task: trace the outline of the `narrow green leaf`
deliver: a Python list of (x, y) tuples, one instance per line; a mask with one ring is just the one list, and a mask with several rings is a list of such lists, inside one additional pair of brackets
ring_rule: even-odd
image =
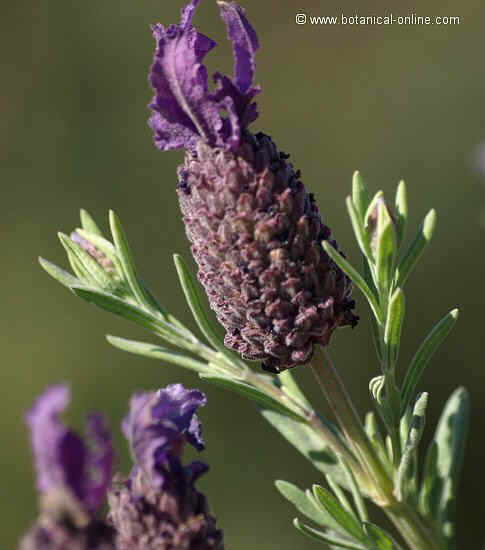
[(179, 254), (174, 254), (174, 261), (183, 291), (192, 313), (202, 333), (208, 342), (227, 359), (230, 364), (244, 370), (247, 368), (237, 355), (227, 349), (220, 335), (209, 318), (206, 312), (206, 308), (198, 285), (189, 269), (187, 267), (183, 259)]
[(59, 238), (63, 246), (71, 259), (73, 257), (75, 261), (71, 266), (77, 271), (82, 270), (89, 282), (104, 290), (112, 291), (116, 285), (114, 281), (109, 276), (97, 261), (80, 246), (63, 233), (59, 233)]
[(295, 528), (308, 537), (314, 540), (327, 543), (339, 549), (361, 550), (365, 550), (365, 547), (359, 544), (341, 538), (334, 535), (323, 532), (307, 525), (299, 521), (296, 517), (293, 522)]
[(405, 237), (406, 233), (408, 218), (408, 213), (407, 192), (406, 185), (404, 181), (400, 181), (397, 190), (395, 203), (396, 209), (396, 227), (398, 242), (398, 246), (402, 243)]
[(425, 517), (432, 518), (436, 518), (438, 514), (442, 484), (437, 475), (437, 469), (438, 447), (434, 440), (429, 447), (425, 460), (423, 474), (423, 478), (419, 496), (419, 502), (418, 504), (420, 513)]
[(141, 342), (108, 335), (107, 340), (110, 344), (119, 349), (134, 354), (168, 362), (200, 373), (208, 373), (208, 364), (195, 359), (180, 352), (171, 350), (154, 344)]
[(404, 294), (400, 288), (397, 288), (394, 292), (389, 302), (387, 316), (384, 339), (389, 355), (388, 359), (391, 366), (395, 365), (397, 361), (400, 347), (401, 335), (405, 312), (405, 299)]
[(396, 282), (397, 286), (403, 287), (408, 277), (417, 263), (422, 253), (432, 238), (436, 224), (436, 213), (433, 208), (426, 216), (413, 242), (402, 259), (399, 263), (397, 271), (397, 278)]
[(329, 474), (342, 485), (346, 486), (346, 477), (337, 458), (330, 448), (322, 444), (321, 438), (316, 434), (312, 428), (305, 424), (273, 410), (264, 410), (260, 412), (266, 420), (290, 443), (313, 464), (316, 469), (325, 474)]
[(303, 491), (293, 484), (286, 481), (278, 480), (274, 484), (283, 497), (294, 505), (298, 511), (317, 524), (326, 527), (334, 529), (338, 528), (338, 525), (328, 513), (320, 508), (316, 503), (312, 494)]
[(364, 530), (375, 546), (373, 550), (399, 550), (399, 546), (397, 544), (388, 533), (381, 528), (374, 524), (369, 522), (364, 522)]
[(120, 261), (122, 273), (126, 282), (131, 290), (134, 296), (140, 305), (145, 305), (149, 307), (153, 306), (149, 297), (144, 290), (137, 278), (133, 256), (125, 232), (117, 215), (110, 209), (109, 216), (110, 227), (115, 247)]
[(333, 479), (330, 475), (326, 475), (326, 480), (331, 490), (338, 501), (342, 507), (344, 509), (356, 519), (357, 519), (353, 508), (351, 504), (344, 491), (340, 487)]
[(347, 477), (348, 483), (354, 502), (360, 521), (368, 521), (368, 515), (364, 499), (360, 489), (353, 473), (349, 466), (348, 466), (344, 460), (341, 460), (341, 465), (345, 472)]
[(99, 227), (95, 221), (89, 213), (86, 210), (82, 209), (80, 211), (80, 216), (82, 228), (86, 231), (93, 234), (103, 237), (103, 234)]
[(438, 519), (442, 526), (443, 533), (453, 547), (454, 543), (454, 525), (456, 506), (456, 493), (463, 462), (469, 421), (470, 405), (468, 392), (463, 388), (457, 388), (447, 402), (439, 421), (433, 440), (437, 447), (435, 485), (441, 488), (438, 513)]
[(131, 304), (118, 297), (108, 293), (102, 292), (98, 290), (81, 287), (73, 287), (72, 289), (75, 294), (89, 302), (105, 310), (120, 316), (136, 323), (152, 331), (159, 332), (160, 327), (156, 318), (150, 313), (136, 305)]
[(209, 343), (217, 350), (222, 350), (224, 347), (221, 337), (210, 321), (206, 313), (206, 309), (204, 306), (203, 301), (196, 282), (192, 274), (188, 268), (183, 258), (179, 254), (174, 254), (173, 258), (183, 291), (192, 313), (201, 331)]
[(219, 375), (215, 375), (211, 373), (203, 373), (199, 375), (203, 379), (235, 392), (258, 403), (261, 407), (273, 410), (290, 417), (296, 421), (304, 422), (306, 420), (280, 402), (274, 399), (259, 389), (244, 382), (227, 376)]
[(301, 404), (306, 408), (310, 406), (309, 402), (297, 384), (291, 371), (287, 369), (281, 373), (278, 377), (282, 385), (282, 390), (291, 398)]
[(355, 285), (359, 288), (366, 298), (376, 318), (380, 322), (382, 322), (382, 317), (376, 297), (367, 284), (364, 279), (350, 263), (327, 241), (323, 241), (322, 245), (324, 249), (334, 262), (348, 275)]
[(347, 197), (346, 202), (347, 208), (354, 232), (355, 236), (360, 248), (363, 255), (371, 262), (373, 261), (373, 254), (370, 246), (369, 237), (364, 227), (363, 221), (363, 217), (361, 217), (356, 208), (351, 197)]
[(98, 288), (99, 284), (98, 282), (90, 273), (74, 254), (70, 251), (66, 251), (69, 263), (74, 273), (80, 281), (80, 284), (86, 286), (91, 287)]
[(394, 266), (394, 260), (396, 253), (396, 234), (393, 220), (391, 218), (384, 200), (378, 203), (378, 210), (376, 234), (376, 273), (378, 286), (381, 292), (387, 294), (391, 286), (392, 275)]
[(365, 417), (365, 430), (369, 438), (373, 444), (382, 463), (387, 466), (389, 465), (389, 462), (384, 441), (380, 432), (378, 424), (377, 419), (373, 411), (369, 411)]
[(355, 171), (353, 175), (352, 184), (352, 200), (356, 210), (361, 219), (362, 222), (364, 222), (365, 214), (367, 209), (370, 202), (370, 198), (368, 190), (366, 185), (359, 171)]
[(424, 430), (425, 422), (425, 416), (428, 399), (428, 393), (421, 393), (418, 397), (414, 406), (411, 418), (409, 431), (395, 480), (395, 493), (398, 500), (403, 501), (406, 495), (406, 484), (410, 466), (416, 452)]
[(361, 542), (365, 542), (366, 536), (360, 523), (355, 517), (342, 507), (336, 498), (329, 491), (318, 485), (314, 485), (312, 490), (317, 501), (340, 526), (344, 533)]
[(43, 258), (39, 257), (39, 262), (42, 267), (46, 272), (63, 285), (70, 289), (73, 286), (82, 286), (82, 282), (71, 274), (63, 269)]
[(187, 344), (186, 334), (182, 332), (176, 327), (169, 324), (151, 312), (111, 294), (93, 289), (82, 287), (71, 287), (74, 293), (89, 302), (105, 310), (120, 316), (128, 320), (133, 321), (143, 327), (151, 330), (171, 344), (180, 347), (185, 347)]
[(402, 412), (405, 411), (413, 396), (420, 379), (431, 359), (433, 355), (446, 338), (457, 321), (459, 313), (458, 309), (454, 309), (442, 318), (432, 329), (417, 351), (406, 374), (402, 387)]

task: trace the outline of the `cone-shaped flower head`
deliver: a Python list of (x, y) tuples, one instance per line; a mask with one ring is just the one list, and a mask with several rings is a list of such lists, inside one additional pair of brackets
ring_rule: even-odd
[(108, 550), (113, 549), (113, 531), (108, 525), (96, 519), (96, 514), (106, 497), (112, 474), (113, 454), (110, 435), (101, 416), (96, 414), (90, 416), (87, 423), (87, 442), (63, 424), (59, 417), (68, 405), (70, 400), (69, 390), (66, 386), (60, 385), (51, 387), (39, 397), (27, 415), (27, 422), (30, 428), (33, 449), (37, 473), (37, 486), (41, 496), (41, 511), (40, 518), (24, 538), (21, 544), (21, 550), (62, 550), (66, 549), (83, 550), (91, 549)]
[(189, 443), (199, 450), (203, 448), (200, 423), (196, 414), (198, 407), (206, 403), (205, 397), (199, 390), (188, 390), (178, 383), (157, 391), (136, 394), (131, 401), (129, 414), (123, 423), (123, 431), (130, 444), (135, 463), (130, 477), (110, 494), (110, 518), (118, 533), (117, 550), (223, 550), (223, 532), (216, 528), (215, 519), (210, 515), (205, 497), (195, 489), (194, 484), (198, 477), (207, 471), (207, 465), (195, 461), (185, 467), (182, 463), (182, 454), (185, 443)]
[(232, 78), (215, 73), (215, 91), (209, 91), (207, 71), (202, 60), (216, 44), (193, 27), (192, 18), (199, 0), (192, 0), (183, 11), (180, 24), (165, 28), (158, 24), (152, 28), (157, 45), (150, 78), (155, 94), (151, 106), (153, 113), (150, 121), (157, 147), (163, 150), (182, 148), (186, 150), (185, 162), (179, 169), (178, 193), (187, 233), (199, 271), (199, 277), (219, 320), (226, 329), (225, 344), (250, 360), (263, 360), (266, 369), (276, 372), (309, 361), (315, 344), (326, 345), (336, 327), (356, 324), (350, 281), (322, 249), (321, 241), (330, 239), (330, 230), (323, 222), (312, 195), (308, 193), (286, 155), (279, 151), (268, 136), (250, 133), (247, 126), (258, 117), (253, 99), (260, 89), (253, 86), (255, 53), (259, 46), (258, 39), (242, 8), (233, 2), (218, 2), (234, 50), (235, 68)]

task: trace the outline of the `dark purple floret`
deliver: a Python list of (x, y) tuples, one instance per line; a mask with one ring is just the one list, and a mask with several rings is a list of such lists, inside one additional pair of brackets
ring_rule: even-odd
[(247, 359), (263, 361), (263, 368), (276, 373), (311, 360), (315, 345), (327, 346), (336, 327), (356, 324), (358, 319), (352, 312), (354, 305), (351, 282), (325, 252), (321, 243), (327, 239), (338, 249), (329, 229), (324, 223), (312, 194), (308, 193), (300, 178), (301, 174), (287, 161), (289, 156), (279, 151), (269, 136), (249, 133), (248, 127), (258, 116), (253, 98), (261, 90), (253, 85), (258, 39), (242, 8), (234, 2), (218, 2), (234, 50), (235, 66), (232, 78), (217, 73), (214, 77), (217, 87), (212, 94), (208, 87), (207, 71), (202, 63), (204, 57), (216, 44), (197, 32), (191, 22), (198, 0), (194, 0), (182, 11), (182, 23), (165, 28), (158, 24), (154, 29), (157, 46), (150, 79), (155, 92), (150, 123), (155, 132), (155, 144), (161, 149), (186, 148), (185, 162), (179, 170), (178, 194), (187, 234), (199, 269), (198, 274), (218, 319), (226, 329), (225, 344)]
[(69, 404), (70, 398), (69, 389), (63, 385), (51, 387), (39, 397), (27, 415), (27, 422), (30, 428), (37, 473), (37, 486), (41, 496), (41, 510), (39, 518), (21, 542), (21, 550), (42, 550), (87, 549), (108, 550), (113, 548), (113, 531), (111, 527), (95, 518), (96, 513), (105, 501), (112, 474), (113, 453), (110, 435), (101, 416), (96, 414), (89, 416), (87, 424), (87, 442), (63, 424), (59, 417)]
[(209, 511), (206, 499), (195, 487), (196, 480), (208, 470), (206, 465), (196, 461), (183, 466), (182, 457), (184, 445), (189, 443), (199, 450), (203, 448), (200, 423), (196, 414), (198, 407), (206, 404), (205, 396), (199, 390), (188, 390), (178, 383), (158, 391), (136, 394), (131, 401), (129, 414), (123, 423), (123, 431), (131, 446), (135, 464), (129, 479), (120, 482), (110, 495), (110, 519), (118, 534), (116, 544), (117, 550), (223, 550), (223, 536)]

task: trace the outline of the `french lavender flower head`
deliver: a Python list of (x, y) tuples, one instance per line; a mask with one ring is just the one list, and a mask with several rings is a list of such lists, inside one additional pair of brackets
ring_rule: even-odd
[(27, 422), (30, 428), (33, 449), (37, 473), (37, 485), (41, 498), (40, 502), (41, 510), (39, 518), (20, 543), (20, 550), (114, 550), (114, 538), (113, 529), (105, 523), (96, 519), (96, 513), (102, 505), (106, 497), (112, 474), (113, 453), (110, 436), (100, 415), (94, 414), (87, 419), (87, 442), (83, 441), (75, 432), (67, 428), (58, 417), (66, 408), (70, 400), (70, 391), (65, 385), (51, 386), (37, 400), (27, 415)]
[(214, 77), (215, 89), (209, 90), (207, 71), (202, 59), (217, 44), (193, 28), (192, 19), (199, 0), (192, 0), (183, 10), (180, 24), (165, 28), (159, 24), (153, 27), (156, 49), (150, 77), (155, 94), (150, 106), (153, 112), (150, 121), (156, 146), (161, 150), (186, 149), (185, 162), (179, 169), (178, 195), (188, 237), (199, 269), (198, 274), (219, 320), (226, 329), (225, 344), (249, 360), (262, 360), (264, 369), (276, 372), (310, 361), (314, 344), (327, 345), (336, 327), (356, 324), (350, 281), (322, 249), (321, 241), (330, 239), (330, 230), (323, 222), (312, 194), (308, 193), (286, 155), (279, 151), (268, 135), (249, 133), (248, 126), (258, 117), (254, 99), (261, 89), (253, 85), (258, 39), (242, 8), (233, 2), (218, 2), (234, 50), (235, 70), (232, 78), (216, 73)]
[(196, 480), (207, 471), (207, 466), (197, 461), (185, 466), (181, 463), (184, 444), (189, 443), (199, 450), (204, 447), (200, 423), (196, 414), (198, 407), (207, 403), (204, 394), (197, 390), (187, 390), (180, 384), (174, 384), (158, 391), (136, 394), (131, 400), (129, 413), (123, 424), (123, 431), (130, 444), (135, 464), (129, 478), (110, 494), (110, 519), (118, 534), (116, 544), (117, 550), (223, 550), (223, 534), (216, 526), (215, 519), (210, 515), (206, 499), (194, 486)]

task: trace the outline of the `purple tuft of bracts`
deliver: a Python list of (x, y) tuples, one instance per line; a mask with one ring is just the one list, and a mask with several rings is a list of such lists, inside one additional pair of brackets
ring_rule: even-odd
[(193, 15), (200, 0), (192, 0), (183, 10), (180, 24), (166, 28), (159, 24), (153, 26), (153, 35), (156, 41), (156, 50), (150, 74), (150, 81), (156, 93), (150, 105), (153, 112), (150, 122), (157, 147), (164, 150), (185, 148), (192, 151), (201, 138), (212, 146), (236, 149), (240, 145), (243, 129), (257, 117), (256, 107), (252, 100), (260, 90), (252, 84), (254, 70), (254, 55), (259, 46), (256, 35), (240, 7), (233, 3), (219, 2), (221, 11), (228, 28), (229, 35), (234, 45), (235, 61), (235, 75), (233, 79), (217, 73), (212, 76), (217, 87), (212, 93), (209, 89), (207, 70), (203, 63), (204, 57), (217, 45), (214, 41), (197, 31), (192, 24)]
[(258, 117), (254, 97), (260, 90), (253, 85), (258, 39), (242, 8), (234, 2), (218, 2), (234, 50), (235, 66), (232, 78), (217, 73), (214, 77), (218, 89), (213, 93), (209, 92), (207, 72), (202, 59), (216, 44), (198, 32), (191, 23), (198, 1), (194, 0), (182, 11), (182, 23), (165, 28), (160, 25), (153, 27), (157, 47), (150, 77), (155, 93), (151, 106), (154, 113), (150, 120), (157, 147), (164, 149), (186, 148), (185, 162), (179, 169), (178, 194), (187, 234), (199, 269), (198, 274), (217, 317), (226, 330), (225, 344), (248, 360), (262, 360), (265, 369), (276, 373), (311, 360), (315, 345), (327, 345), (336, 327), (357, 324), (358, 318), (353, 314), (352, 285), (348, 278), (324, 251), (321, 242), (330, 239), (331, 231), (323, 222), (312, 194), (308, 193), (293, 167), (267, 135), (249, 133), (248, 126)]
[(87, 424), (87, 442), (63, 424), (59, 417), (70, 403), (70, 391), (65, 385), (51, 386), (37, 400), (27, 415), (27, 422), (30, 428), (33, 449), (37, 473), (37, 485), (41, 498), (41, 510), (40, 517), (23, 539), (20, 546), (21, 550), (63, 550), (67, 548), (77, 550), (113, 550), (114, 537), (113, 529), (107, 524), (96, 519), (96, 515), (106, 498), (112, 475), (113, 453), (110, 435), (101, 416), (96, 414), (89, 416)]
[(130, 445), (136, 463), (128, 480), (122, 481), (110, 492), (110, 520), (117, 532), (116, 546), (118, 550), (224, 550), (222, 530), (217, 529), (215, 519), (210, 514), (205, 496), (196, 490), (194, 483), (207, 470), (207, 466), (199, 462), (183, 465), (182, 460), (183, 448), (187, 442), (200, 451), (203, 447), (200, 423), (196, 414), (197, 409), (206, 403), (206, 397), (198, 390), (187, 390), (180, 384), (173, 384), (159, 391), (136, 394), (131, 401), (129, 414), (123, 423), (123, 431)]

